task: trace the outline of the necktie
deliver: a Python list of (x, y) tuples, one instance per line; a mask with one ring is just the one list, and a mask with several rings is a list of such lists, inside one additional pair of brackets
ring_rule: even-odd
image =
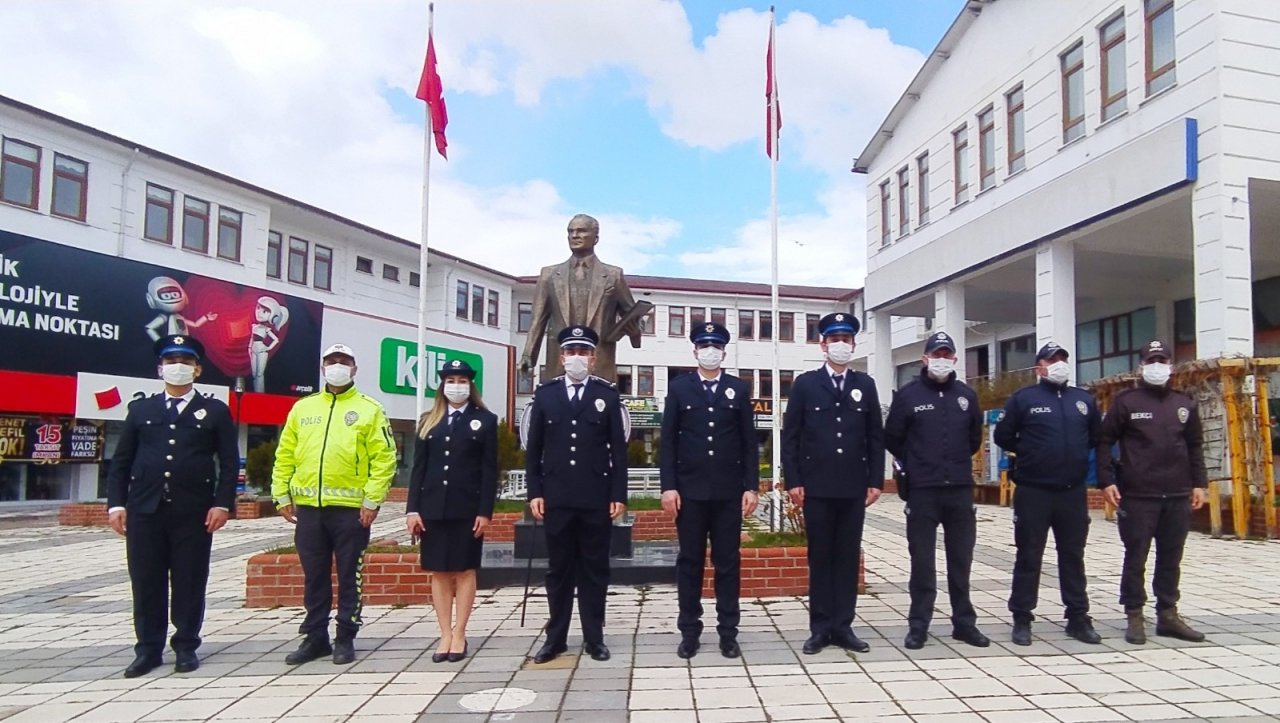
[(167, 404), (166, 415), (167, 421), (171, 424), (177, 421), (179, 414), (178, 406), (182, 399), (172, 397), (167, 399)]
[(573, 397), (572, 402), (576, 405), (581, 402), (581, 397), (583, 384), (572, 384), (573, 392)]
[(832, 377), (833, 382), (837, 391), (842, 393), (843, 389), (844, 374), (833, 374)]
[(715, 392), (715, 386), (716, 382), (712, 380), (704, 380), (703, 383), (706, 393), (707, 398), (709, 402), (714, 402)]
[(456, 410), (451, 412), (449, 416), (449, 427), (452, 428), (455, 424), (457, 420), (460, 416), (461, 412), (460, 410)]

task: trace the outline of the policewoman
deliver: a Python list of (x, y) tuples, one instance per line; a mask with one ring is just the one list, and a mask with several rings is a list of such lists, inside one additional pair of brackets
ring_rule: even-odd
[(792, 503), (803, 506), (808, 542), (810, 636), (803, 645), (803, 653), (814, 655), (830, 644), (856, 652), (866, 652), (870, 646), (856, 636), (851, 628), (856, 609), (858, 572), (866, 508), (878, 500), (884, 485), (885, 453), (881, 409), (874, 382), (869, 375), (850, 369), (859, 322), (851, 313), (831, 313), (819, 319), (820, 346), (827, 360), (823, 366), (799, 375), (794, 381), (783, 420), (782, 470)]
[(680, 375), (671, 381), (665, 402), (660, 443), (660, 472), (663, 509), (675, 517), (680, 548), (676, 563), (679, 607), (678, 627), (682, 638), (676, 654), (686, 660), (697, 653), (703, 628), (701, 594), (708, 537), (714, 571), (719, 648), (723, 656), (736, 659), (741, 653), (737, 640), (740, 613), (740, 541), (743, 518), (753, 513), (758, 503), (758, 446), (748, 384), (721, 369), (730, 335), (724, 326), (715, 322), (698, 325), (690, 333), (698, 373)]
[(176, 655), (175, 672), (185, 673), (197, 670), (213, 534), (225, 524), (235, 499), (240, 457), (236, 430), (226, 403), (199, 395), (192, 386), (201, 373), (204, 348), (196, 338), (174, 334), (157, 340), (154, 345), (166, 391), (131, 403), (112, 461), (108, 479), (109, 525), (126, 539), (127, 560), (133, 596), (136, 658), (123, 673), (131, 679), (160, 666), (171, 609), (175, 633), (169, 641)]
[(612, 519), (625, 513), (627, 490), (626, 444), (619, 393), (613, 383), (591, 375), (599, 335), (589, 327), (574, 324), (558, 332), (564, 375), (538, 386), (529, 412), (530, 420), (526, 451), (527, 492), (530, 510), (536, 519), (544, 521), (549, 560), (546, 584), (550, 616), (544, 644), (532, 658), (538, 664), (549, 662), (567, 650), (567, 637), (576, 589), (585, 652), (596, 661), (609, 660), (610, 652), (603, 640), (606, 595), (609, 582), (609, 554)]
[(926, 643), (937, 596), (936, 539), (938, 526), (943, 528), (953, 638), (976, 647), (989, 647), (990, 641), (976, 626), (976, 611), (971, 601), (969, 584), (976, 539), (976, 514), (972, 495), (973, 485), (972, 457), (982, 447), (983, 419), (975, 391), (956, 375), (957, 345), (947, 333), (940, 331), (930, 336), (925, 345), (920, 376), (896, 390), (885, 425), (886, 447), (901, 464), (911, 489), (905, 510), (908, 545), (911, 559), (909, 629), (903, 644), (908, 649), (920, 649)]
[(466, 628), (476, 595), (476, 573), (481, 564), (484, 534), (492, 517), (497, 489), (497, 416), (485, 407), (474, 381), (477, 372), (464, 360), (447, 360), (439, 373), (441, 383), (434, 407), (419, 420), (407, 507), (406, 523), (409, 534), (421, 537), (421, 567), (432, 573), (432, 596), (440, 631), (440, 644), (432, 659), (433, 663), (461, 661), (467, 654)]

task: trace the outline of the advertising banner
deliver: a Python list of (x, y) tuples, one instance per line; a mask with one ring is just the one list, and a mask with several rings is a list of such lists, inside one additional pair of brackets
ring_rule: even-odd
[(83, 463), (99, 462), (103, 452), (103, 430), (101, 426), (86, 421), (14, 416), (0, 416), (0, 463), (11, 462), (64, 463), (68, 462)]
[(199, 340), (206, 349), (201, 383), (232, 386), (240, 376), (247, 391), (298, 395), (316, 391), (323, 305), (292, 296), (0, 231), (0, 366), (7, 370), (72, 375), (82, 371), (132, 377), (154, 374), (153, 341), (167, 334), (186, 334)]
[[(89, 373), (79, 373), (77, 377), (76, 402), (76, 416), (81, 419), (122, 420), (126, 418), (129, 404), (137, 400), (163, 392), (165, 388), (163, 381), (157, 378), (147, 378), (127, 377)], [(217, 399), (229, 404), (230, 390), (226, 387), (198, 383), (193, 386), (197, 393), (205, 397)]]
[(658, 408), (657, 399), (652, 397), (622, 396), (621, 400), (623, 407), (627, 409), (630, 415), (631, 423), (634, 428), (661, 428), (662, 413)]

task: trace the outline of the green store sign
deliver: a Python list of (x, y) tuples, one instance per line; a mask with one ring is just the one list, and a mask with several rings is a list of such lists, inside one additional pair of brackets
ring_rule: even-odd
[(429, 371), (423, 396), (430, 398), (435, 397), (439, 381), (438, 372), (448, 360), (460, 359), (477, 371), (475, 382), (483, 395), (484, 389), (484, 359), (478, 354), (426, 344), (424, 355), (420, 359), (413, 354), (417, 342), (388, 337), (383, 339), (380, 345), (379, 387), (383, 393), (414, 396), (417, 388), (417, 372), (421, 361), (425, 360), (426, 367)]

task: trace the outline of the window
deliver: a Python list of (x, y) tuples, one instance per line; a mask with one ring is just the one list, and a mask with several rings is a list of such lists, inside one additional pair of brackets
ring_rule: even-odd
[(419, 273), (420, 272), (412, 271), (409, 274), (409, 285), (412, 287), (421, 287), (421, 277)]
[(656, 334), (656, 307), (652, 307), (646, 315), (640, 319), (640, 326), (642, 335), (652, 336)]
[(1036, 364), (1035, 357), (1036, 351), (1034, 346), (1035, 340), (1035, 334), (1000, 341), (1000, 372), (1009, 372), (1029, 369)]
[(816, 343), (820, 341), (819, 328), (819, 322), (820, 316), (817, 314), (806, 314), (806, 342), (812, 343)]
[(1088, 322), (1077, 326), (1077, 343), (1076, 366), (1078, 379), (1081, 383), (1129, 371), (1137, 367), (1140, 348), (1155, 335), (1154, 307), (1149, 307), (1129, 313)]
[(468, 311), (469, 307), (468, 303), (469, 297), (469, 285), (467, 281), (457, 281), (456, 300), (456, 317), (463, 320), (469, 319)]
[(789, 370), (779, 370), (779, 393), (781, 399), (787, 399), (789, 395), (794, 379), (794, 372)]
[(721, 325), (726, 325), (726, 309), (722, 308), (711, 308), (711, 321)]
[(240, 255), (242, 228), (242, 214), (235, 210), (219, 206), (219, 215), (217, 245), (217, 257), (233, 261), (239, 261)]
[(1173, 0), (1145, 0), (1146, 39), (1145, 50), (1145, 71), (1147, 95), (1152, 95), (1160, 92), (1173, 85), (1176, 79), (1175, 37)]
[(684, 307), (675, 307), (669, 307), (669, 336), (682, 337), (685, 333), (685, 311)]
[(918, 226), (923, 226), (929, 222), (929, 157), (927, 152), (916, 158), (917, 174), (917, 202)]
[(688, 374), (696, 374), (698, 369), (697, 367), (689, 367), (667, 366), (667, 376), (668, 386), (670, 385), (671, 381), (681, 376)]
[(309, 246), (309, 241), (290, 236), (288, 259), (288, 280), (293, 283), (307, 284), (307, 262)]
[(182, 227), (182, 248), (201, 253), (208, 253), (210, 206), (208, 202), (192, 197), (184, 197), (184, 209)]
[(1125, 22), (1123, 13), (1105, 24), (1100, 29), (1101, 59), (1101, 93), (1102, 111), (1101, 118), (1104, 123), (1126, 111), (1125, 52)]
[(996, 163), (994, 112), (993, 106), (989, 106), (978, 115), (979, 137), (980, 191), (987, 190), (995, 185)]
[(356, 258), (355, 269), (357, 272), (369, 274), (373, 274), (373, 260), (362, 256), (357, 256)]
[(754, 338), (754, 311), (738, 311), (738, 338), (744, 340), (749, 340)]
[(795, 316), (794, 312), (779, 312), (779, 341), (791, 342), (794, 341)]
[(532, 302), (519, 302), (517, 305), (517, 332), (522, 333), (526, 333), (531, 329), (532, 319), (532, 310), (533, 306)]
[(880, 210), (881, 232), (881, 242), (882, 246), (890, 244), (891, 239), (891, 227), (890, 210), (891, 206), (890, 191), (890, 183), (886, 180), (880, 184)]
[(738, 369), (738, 375), (746, 384), (748, 388), (748, 395), (755, 399), (755, 375), (754, 370), (748, 369)]
[(172, 244), (172, 234), (174, 203), (174, 192), (170, 189), (147, 183), (144, 226), (144, 238), (168, 244)]
[(313, 272), (313, 283), (315, 288), (327, 291), (332, 290), (332, 268), (333, 252), (331, 248), (317, 244), (314, 251)]
[(759, 371), (759, 392), (760, 398), (766, 399), (770, 399), (773, 393), (772, 370), (767, 370), (763, 369)]
[(1064, 144), (1084, 136), (1084, 99), (1083, 42), (1077, 42), (1073, 47), (1060, 56), (1062, 77), (1063, 127)]
[(269, 231), (268, 238), (266, 273), (268, 277), (279, 279), (281, 274), (282, 236), (280, 232), (273, 231)]
[(475, 323), (484, 323), (484, 318), (485, 288), (478, 285), (473, 285), (471, 296), (471, 321)]
[(654, 366), (637, 366), (637, 372), (636, 395), (648, 397), (654, 396)]
[(768, 311), (759, 311), (759, 340), (771, 340), (773, 337), (773, 322), (772, 313)]
[(53, 195), (51, 213), (57, 216), (82, 221), (86, 219), (87, 183), (87, 163), (60, 154), (54, 153)]
[(967, 126), (962, 126), (953, 132), (953, 159), (955, 168), (954, 183), (954, 196), (956, 205), (966, 202), (969, 198), (968, 190), (969, 186), (969, 168)]
[(626, 396), (634, 396), (634, 390), (632, 366), (619, 366), (616, 371), (616, 386), (619, 394)]
[(689, 307), (689, 319), (690, 327), (693, 328), (702, 326), (706, 321), (706, 307)]
[(0, 200), (10, 203), (34, 209), (38, 206), (38, 185), (39, 181), (41, 148), (13, 139), (6, 138), (3, 142), (3, 151), (0, 155)]
[(532, 368), (528, 371), (521, 371), (517, 368), (516, 377), (516, 394), (532, 394), (534, 390), (534, 374)]
[(908, 167), (902, 167), (898, 173), (898, 200), (899, 232), (900, 236), (904, 236), (908, 234), (910, 230), (909, 187), (909, 180), (910, 172)]
[(495, 327), (499, 327), (499, 311), (500, 293), (496, 290), (490, 290), (488, 293), (488, 302), (486, 322), (488, 326)]
[(1025, 166), (1025, 131), (1024, 98), (1023, 87), (1019, 85), (1006, 94), (1007, 156), (1008, 173), (1011, 175), (1023, 170)]

